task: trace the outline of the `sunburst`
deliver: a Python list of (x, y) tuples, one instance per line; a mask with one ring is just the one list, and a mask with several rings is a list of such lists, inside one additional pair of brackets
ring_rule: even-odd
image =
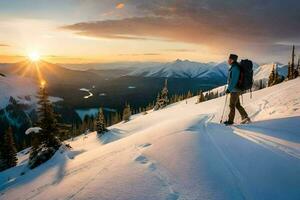
[(29, 60), (33, 62), (38, 62), (39, 61), (41, 57), (39, 53), (35, 51), (31, 52), (28, 54), (28, 56)]

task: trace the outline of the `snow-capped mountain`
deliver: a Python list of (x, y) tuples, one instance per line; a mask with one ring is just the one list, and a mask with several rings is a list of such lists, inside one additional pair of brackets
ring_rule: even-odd
[[(132, 76), (154, 77), (176, 78), (200, 78), (205, 74), (207, 73), (214, 68), (215, 63), (206, 63), (194, 62), (187, 60), (181, 60), (177, 59), (176, 61), (158, 65), (157, 66), (147, 67), (141, 67), (127, 74), (127, 75)], [(228, 65), (222, 65), (225, 69)], [(223, 75), (222, 71), (219, 75), (223, 76)]]
[[(210, 80), (212, 81), (217, 80), (222, 80), (223, 82), (227, 80), (229, 66), (226, 61), (219, 63), (210, 62), (208, 63), (193, 62), (188, 60), (180, 60), (176, 60), (176, 61), (164, 64), (162, 64), (150, 67), (145, 67), (141, 66), (140, 68), (136, 69), (126, 75), (131, 76), (155, 77), (172, 78), (192, 78)], [(259, 68), (259, 64), (253, 63), (253, 69), (256, 70)]]
[(199, 78), (203, 77), (210, 78), (220, 78), (227, 79), (228, 74), (228, 70), (229, 66), (228, 66), (227, 62), (223, 61), (225, 62), (223, 62), (216, 64), (215, 64), (208, 69), (207, 72), (200, 76)]
[[(88, 199), (92, 200), (103, 199), (111, 200), (118, 199), (172, 200), (193, 199), (197, 200), (208, 199), (216, 200), (249, 199), (269, 199), (276, 200), (287, 199), (294, 200), (299, 199), (300, 193), (299, 187), (300, 183), (300, 137), (299, 133), (300, 105), (300, 77), (268, 88), (253, 92), (253, 98), (245, 95), (243, 103), (253, 122), (245, 125), (236, 125), (229, 127), (219, 124), (225, 99), (222, 97), (201, 103), (195, 104), (197, 96), (171, 105), (162, 110), (153, 112), (149, 110), (147, 115), (134, 115), (129, 122), (117, 124), (108, 128), (111, 130), (101, 137), (97, 136), (96, 132), (80, 136), (73, 140), (65, 141), (73, 147), (70, 151), (63, 147), (48, 161), (33, 170), (27, 169), (28, 155), (28, 149), (19, 153), (19, 165), (0, 173), (0, 199)], [(239, 116), (236, 121), (240, 121)]]
[(32, 104), (32, 98), (36, 97), (38, 87), (37, 86), (37, 82), (30, 78), (20, 76), (16, 75), (8, 75), (5, 77), (0, 77), (0, 109), (1, 109), (7, 106), (11, 97), (12, 97), (18, 101), (23, 104)]
[[(5, 108), (9, 103), (12, 97), (14, 99), (18, 102), (18, 104), (30, 106), (34, 105), (36, 102), (36, 97), (38, 89), (40, 83), (39, 83), (34, 79), (27, 77), (20, 76), (16, 75), (8, 75), (5, 77), (0, 77), (0, 109)], [(50, 101), (53, 102), (61, 101), (62, 99), (58, 97), (54, 97), (50, 96)]]
[(267, 81), (269, 78), (269, 76), (274, 66), (277, 68), (277, 71), (279, 75), (286, 77), (288, 72), (288, 65), (286, 65), (276, 62), (272, 63), (270, 63), (259, 66), (254, 72), (254, 80), (262, 80)]

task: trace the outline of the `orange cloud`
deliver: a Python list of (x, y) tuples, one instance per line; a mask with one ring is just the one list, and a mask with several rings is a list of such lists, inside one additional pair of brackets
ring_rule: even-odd
[(117, 10), (118, 9), (121, 9), (125, 7), (125, 4), (124, 3), (120, 3), (116, 5)]
[(0, 42), (0, 47), (10, 47), (10, 45), (5, 44), (1, 44)]

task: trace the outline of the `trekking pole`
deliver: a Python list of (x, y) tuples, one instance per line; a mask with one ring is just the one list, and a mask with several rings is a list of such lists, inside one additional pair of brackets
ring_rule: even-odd
[(223, 106), (223, 110), (220, 122), (221, 124), (223, 121), (224, 114), (227, 102), (228, 94), (226, 94), (224, 108)]

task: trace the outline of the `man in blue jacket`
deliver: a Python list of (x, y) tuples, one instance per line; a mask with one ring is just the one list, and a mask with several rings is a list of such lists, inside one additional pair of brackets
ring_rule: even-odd
[(242, 122), (240, 123), (245, 123), (249, 121), (250, 121), (248, 115), (245, 110), (241, 105), (240, 103), (239, 96), (240, 96), (242, 91), (237, 87), (240, 75), (240, 68), (237, 62), (238, 56), (234, 54), (230, 54), (228, 61), (229, 66), (230, 64), (228, 79), (228, 87), (226, 91), (227, 95), (228, 94), (230, 93), (230, 102), (229, 106), (230, 108), (230, 112), (228, 118), (229, 119), (223, 123), (226, 125), (231, 125), (234, 123), (235, 113), (235, 107), (238, 110), (242, 118)]

